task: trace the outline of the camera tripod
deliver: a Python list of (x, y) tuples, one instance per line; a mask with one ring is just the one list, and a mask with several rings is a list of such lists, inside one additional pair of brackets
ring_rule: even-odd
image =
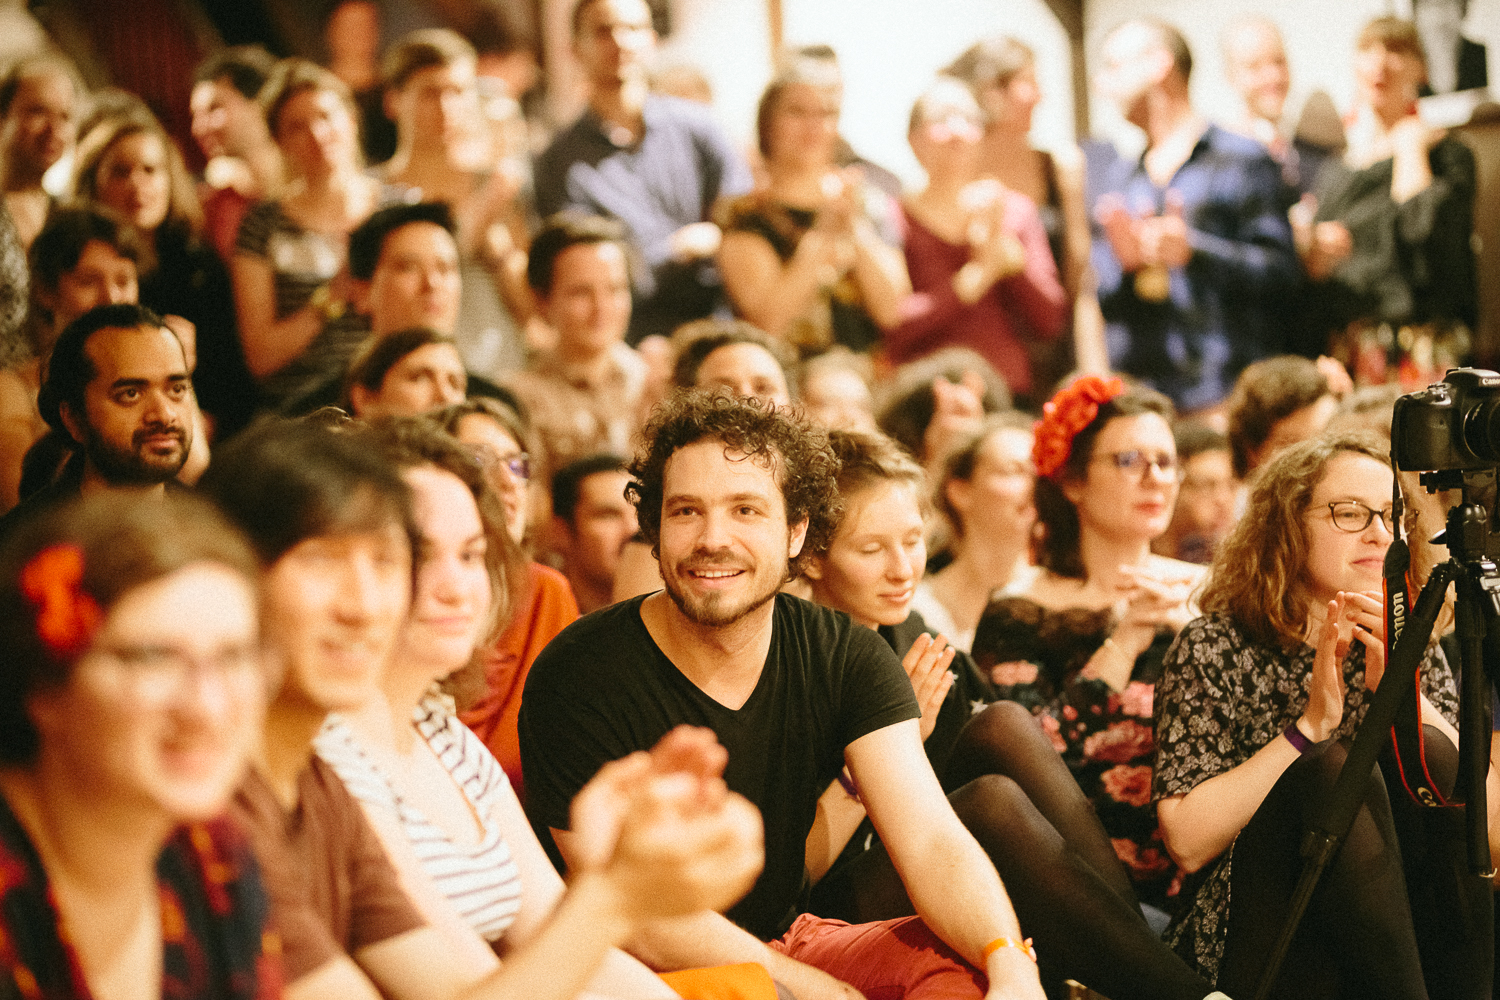
[[(1449, 512), (1443, 533), (1433, 540), (1448, 547), (1449, 558), (1435, 568), (1412, 609), (1405, 608), (1404, 585), (1394, 589), (1387, 606), (1388, 663), (1331, 794), (1306, 832), (1302, 845), (1303, 867), (1282, 931), (1269, 957), (1255, 999), (1267, 1000), (1322, 873), (1344, 840), (1364, 800), (1364, 788), (1399, 716), (1417, 719), (1417, 675), (1450, 583), (1456, 583), (1456, 632), (1461, 651), (1460, 728), (1459, 767), (1452, 798), (1465, 804), (1468, 862), (1475, 875), (1493, 877), (1488, 838), (1485, 781), (1490, 761), (1491, 720), (1491, 682), (1484, 656), (1486, 637), (1500, 642), (1500, 571), (1490, 553), (1492, 544), (1500, 548), (1500, 533), (1491, 534), (1491, 513), (1495, 501), (1496, 469), (1422, 472), (1421, 483), (1430, 492), (1462, 487), (1462, 501)], [(1386, 556), (1386, 580), (1404, 580), (1410, 555), (1403, 541), (1396, 540)], [(1397, 494), (1393, 516), (1399, 521), (1402, 504)]]

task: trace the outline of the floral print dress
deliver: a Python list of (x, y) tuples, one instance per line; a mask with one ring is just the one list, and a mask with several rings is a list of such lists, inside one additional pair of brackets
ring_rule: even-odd
[(1154, 686), (1172, 633), (1165, 630), (1137, 661), (1125, 691), (1115, 693), (1104, 681), (1081, 676), (1082, 669), (1111, 632), (1115, 621), (1111, 609), (1048, 609), (1025, 597), (1005, 596), (991, 601), (977, 628), (972, 654), (979, 667), (993, 678), (999, 697), (1025, 705), (1037, 718), (1097, 812), (1119, 858), (1129, 872), (1140, 901), (1170, 913), (1175, 909), (1179, 875), (1163, 844), (1151, 795), (1151, 770), (1155, 749), (1152, 724)]
[[(1167, 653), (1155, 701), (1155, 727), (1159, 742), (1152, 792), (1154, 800), (1185, 794), (1203, 782), (1240, 765), (1273, 740), (1300, 716), (1306, 707), (1315, 651), (1305, 643), (1289, 651), (1254, 640), (1225, 615), (1209, 615), (1189, 623)], [(1165, 935), (1165, 941), (1212, 983), (1216, 981), (1225, 948), (1233, 845), (1192, 877), (1185, 901)], [(1346, 691), (1343, 719), (1334, 736), (1342, 741), (1352, 738), (1366, 711), (1363, 644), (1353, 643), (1342, 664)], [(1451, 671), (1438, 646), (1431, 647), (1423, 664), (1421, 686), (1435, 708), (1454, 723), (1457, 718), (1457, 693)]]

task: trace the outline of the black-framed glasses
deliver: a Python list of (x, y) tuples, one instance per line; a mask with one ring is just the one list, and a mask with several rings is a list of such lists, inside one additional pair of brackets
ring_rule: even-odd
[(1377, 516), (1388, 532), (1394, 534), (1394, 515), (1391, 506), (1376, 510), (1358, 501), (1333, 501), (1326, 505), (1330, 511), (1334, 526), (1343, 531), (1351, 533), (1359, 533), (1365, 531)]
[(1097, 454), (1094, 459), (1108, 459), (1116, 468), (1144, 479), (1149, 470), (1158, 470), (1168, 478), (1178, 478), (1180, 469), (1176, 455), (1165, 452), (1151, 452), (1135, 449), (1116, 452)]

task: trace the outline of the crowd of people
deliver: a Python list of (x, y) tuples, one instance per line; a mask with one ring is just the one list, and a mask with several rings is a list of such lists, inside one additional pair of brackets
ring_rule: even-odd
[[(827, 45), (785, 52), (757, 108), (754, 151), (740, 150), (673, 75), (652, 73), (656, 34), (645, 0), (577, 0), (569, 22), (588, 107), (550, 138), (464, 34), (421, 28), (390, 43), (377, 73), (229, 47), (198, 67), (190, 104), (202, 178), (148, 103), (122, 90), (89, 91), (60, 54), (24, 58), (0, 79), (0, 792), (0, 991), (26, 997), (786, 998), (1062, 998), (1073, 981), (1114, 1000), (1253, 996), (1296, 887), (1303, 825), (1334, 783), (1386, 663), (1383, 557), (1404, 528), (1424, 574), (1438, 499), (1411, 496), (1401, 525), (1388, 437), (1396, 396), (1464, 358), (1476, 320), (1473, 153), (1416, 113), (1427, 61), (1413, 23), (1376, 17), (1355, 38), (1356, 101), (1335, 144), (1287, 132), (1287, 62), (1275, 24), (1236, 21), (1222, 43), (1244, 118), (1210, 123), (1189, 101), (1192, 52), (1170, 24), (1132, 19), (1104, 36), (1093, 83), (1147, 139), (1139, 158), (1100, 142), (1043, 152), (1028, 140), (1039, 95), (1033, 50), (1010, 36), (980, 40), (936, 76), (911, 108), (906, 132), (926, 183), (911, 190), (840, 137), (843, 77)], [(1493, 885), (1468, 865), (1462, 814), (1417, 803), (1396, 760), (1383, 758), (1269, 995), (1406, 1000), (1492, 996)], [(1446, 796), (1458, 774), (1457, 669), (1434, 641), (1413, 696), (1428, 782)], [(368, 4), (350, 0), (329, 23), (350, 31)]]

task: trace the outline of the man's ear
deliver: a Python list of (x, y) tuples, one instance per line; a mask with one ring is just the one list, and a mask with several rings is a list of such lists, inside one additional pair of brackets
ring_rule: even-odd
[(382, 101), (382, 109), (387, 119), (393, 123), (399, 122), (399, 111), (397, 104), (399, 97), (399, 91), (393, 87), (388, 87), (383, 90)]
[(85, 430), (86, 424), (74, 410), (71, 404), (67, 401), (60, 401), (59, 406), (59, 415), (69, 435), (80, 445), (86, 443), (87, 435)]
[(372, 282), (360, 279), (351, 279), (351, 285), (353, 293), (353, 307), (356, 312), (364, 316), (370, 316), (370, 291)]
[(973, 482), (957, 478), (951, 478), (943, 486), (944, 496), (954, 511), (963, 516), (967, 516), (969, 514)]
[(792, 526), (790, 531), (788, 559), (796, 558), (800, 553), (804, 544), (809, 525), (809, 518), (804, 518), (797, 524)]
[(356, 383), (350, 387), (350, 401), (356, 417), (361, 416), (368, 410), (376, 394), (363, 385)]

